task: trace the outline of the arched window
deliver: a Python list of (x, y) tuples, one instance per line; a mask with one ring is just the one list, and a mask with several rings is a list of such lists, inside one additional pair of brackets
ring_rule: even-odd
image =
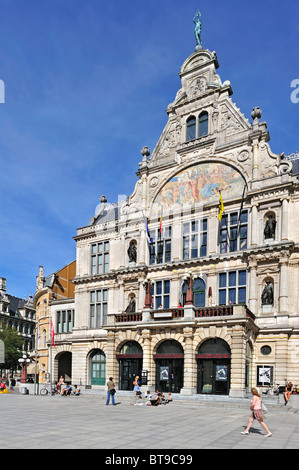
[(194, 140), (196, 137), (196, 118), (193, 116), (192, 116), (188, 118), (187, 123), (187, 133), (186, 140), (189, 141)]
[(98, 349), (94, 350), (90, 356), (91, 374), (91, 385), (105, 385), (106, 373), (106, 357), (103, 351)]
[[(205, 283), (202, 279), (198, 278), (194, 280), (193, 289), (193, 305), (197, 308), (206, 306), (205, 305)], [(185, 281), (182, 287), (183, 301), (183, 306), (186, 302), (187, 284), (190, 281)]]
[(208, 134), (208, 113), (206, 112), (204, 112), (200, 114), (198, 122), (199, 126), (197, 127), (199, 128), (198, 133), (199, 138)]

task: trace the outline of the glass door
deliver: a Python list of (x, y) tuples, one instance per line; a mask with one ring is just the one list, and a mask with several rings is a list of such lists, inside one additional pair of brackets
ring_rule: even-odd
[(119, 359), (120, 369), (120, 376), (119, 378), (120, 390), (133, 390), (134, 386), (133, 387), (133, 382), (136, 376), (139, 376), (141, 381), (142, 362), (142, 358), (137, 358), (133, 359)]

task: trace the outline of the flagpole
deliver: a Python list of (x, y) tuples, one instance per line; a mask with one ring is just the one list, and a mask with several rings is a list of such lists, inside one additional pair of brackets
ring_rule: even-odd
[(49, 362), (50, 380), (50, 396), (52, 396), (52, 360), (52, 331), (51, 324), (52, 322), (51, 315), (49, 315), (49, 331), (50, 345)]
[(35, 369), (34, 386), (34, 394), (37, 395), (37, 384), (36, 380), (37, 374), (37, 349), (38, 345), (39, 329), (39, 320), (38, 318), (37, 327), (35, 349)]

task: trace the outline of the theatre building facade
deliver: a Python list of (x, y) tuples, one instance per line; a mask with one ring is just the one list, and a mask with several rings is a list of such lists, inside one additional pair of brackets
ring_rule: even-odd
[[(113, 376), (119, 390), (132, 390), (134, 375), (139, 375), (146, 388), (185, 394), (212, 394), (243, 396), (254, 386), (262, 388), (270, 384), (299, 383), (299, 316), (298, 312), (299, 254), (299, 224), (293, 223), (299, 216), (299, 176), (291, 159), (271, 151), (266, 123), (261, 120), (262, 110), (253, 107), (250, 122), (231, 99), (232, 89), (229, 81), (222, 82), (218, 72), (219, 63), (215, 52), (198, 48), (180, 68), (181, 87), (167, 109), (167, 123), (152, 153), (144, 146), (137, 174), (138, 179), (131, 196), (116, 203), (108, 203), (104, 195), (90, 224), (78, 229), (75, 238), (77, 245), (75, 287), (75, 313), (72, 328), (64, 333), (56, 332), (52, 363), (66, 350), (72, 355), (71, 381), (75, 383), (105, 389), (107, 378)], [(57, 324), (53, 305), (53, 322)]]

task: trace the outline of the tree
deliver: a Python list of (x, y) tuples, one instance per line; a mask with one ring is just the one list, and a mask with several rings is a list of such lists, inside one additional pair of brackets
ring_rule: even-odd
[(9, 327), (6, 322), (2, 322), (0, 326), (0, 338), (4, 343), (5, 360), (4, 364), (1, 364), (1, 369), (10, 369), (12, 373), (18, 368), (18, 360), (20, 357), (24, 341), (19, 335), (16, 329)]

